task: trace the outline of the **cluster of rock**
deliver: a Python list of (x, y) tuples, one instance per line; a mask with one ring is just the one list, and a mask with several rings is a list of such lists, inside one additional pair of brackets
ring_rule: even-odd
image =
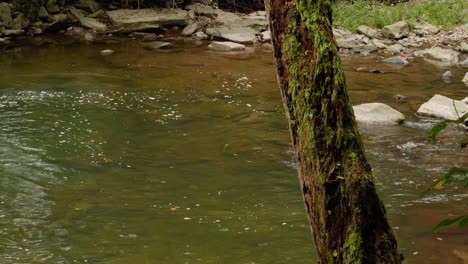
[[(268, 51), (272, 50), (271, 40), (266, 11), (260, 11), (249, 14), (235, 14), (218, 9), (210, 0), (208, 4), (194, 3), (182, 9), (177, 8), (157, 9), (126, 9), (104, 10), (95, 0), (76, 0), (75, 4), (65, 8), (58, 5), (56, 0), (48, 0), (46, 5), (37, 10), (39, 21), (32, 22), (22, 13), (13, 13), (11, 4), (0, 2), (0, 47), (16, 36), (25, 34), (34, 35), (49, 31), (60, 31), (89, 43), (108, 38), (114, 34), (123, 34), (147, 42), (144, 47), (150, 50), (155, 50), (172, 48), (172, 44), (160, 40), (168, 40), (162, 35), (171, 28), (176, 29), (183, 37), (198, 40), (210, 40), (209, 49), (220, 52), (245, 51), (247, 45), (259, 46)], [(468, 23), (452, 31), (443, 31), (437, 27), (424, 22), (417, 22), (411, 31), (407, 22), (402, 21), (377, 29), (362, 25), (355, 34), (345, 30), (333, 29), (337, 44), (342, 52), (366, 55), (375, 52), (399, 55), (382, 60), (385, 63), (408, 65), (408, 57), (423, 56), (428, 60), (434, 60), (445, 66), (459, 65), (468, 68), (468, 45), (465, 41), (468, 31)], [(357, 105), (354, 109), (358, 122), (365, 123), (394, 124), (403, 123), (405, 116), (387, 105), (377, 103)], [(467, 98), (463, 102), (450, 99), (436, 94), (431, 100), (421, 106), (417, 113), (452, 120), (468, 111)], [(113, 50), (107, 49), (100, 52), (104, 57), (113, 54)], [(447, 71), (443, 76), (444, 80), (451, 78), (451, 73)], [(468, 72), (462, 80), (468, 84)], [(370, 69), (371, 72), (382, 73), (376, 69)]]
[(388, 63), (405, 64), (409, 63), (403, 57), (425, 56), (427, 60), (435, 62), (440, 65), (445, 66), (453, 66), (459, 64), (463, 67), (468, 67), (468, 59), (466, 55), (468, 52), (468, 45), (466, 41), (466, 37), (468, 32), (468, 24), (459, 27), (452, 31), (444, 31), (433, 25), (423, 22), (417, 22), (411, 31), (407, 21), (399, 21), (399, 22), (386, 26), (381, 29), (376, 29), (363, 25), (358, 27), (358, 33), (354, 34), (346, 30), (334, 29), (334, 33), (338, 47), (352, 53), (364, 55), (374, 52), (378, 52), (401, 55), (403, 56)]
[[(429, 116), (447, 120), (457, 120), (465, 114), (468, 113), (468, 97), (462, 100), (456, 100), (442, 95), (436, 94), (429, 100), (421, 105), (417, 111), (418, 116), (419, 115)], [(403, 123), (405, 119), (404, 115), (390, 106), (380, 103), (367, 103), (352, 107), (355, 113), (356, 119), (359, 123), (368, 124), (395, 125)], [(468, 126), (468, 117), (465, 122), (465, 126)]]
[(75, 4), (60, 8), (56, 0), (48, 0), (46, 6), (41, 6), (38, 12), (38, 21), (32, 22), (22, 13), (12, 11), (12, 5), (7, 3), (0, 3), (0, 45), (13, 41), (14, 37), (20, 35), (37, 35), (46, 32), (55, 32), (60, 31), (87, 42), (93, 42), (110, 36), (114, 34), (128, 34), (132, 37), (140, 37), (145, 41), (152, 41), (161, 39), (162, 34), (171, 28), (182, 29), (181, 34), (186, 37), (192, 37), (198, 39), (224, 40), (223, 42), (211, 43), (210, 48), (221, 51), (240, 50), (245, 49), (245, 44), (251, 44), (261, 42), (269, 42), (271, 38), (269, 33), (266, 12), (261, 11), (247, 15), (240, 15), (220, 10), (214, 6), (197, 3), (189, 5), (182, 9), (177, 8), (149, 9), (127, 9), (105, 10), (95, 0), (77, 0)]

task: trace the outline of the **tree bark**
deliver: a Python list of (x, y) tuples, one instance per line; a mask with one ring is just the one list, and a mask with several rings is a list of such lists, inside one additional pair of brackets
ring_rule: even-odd
[(366, 159), (354, 115), (347, 92), (344, 74), (332, 30), (331, 6), (329, 0), (264, 0), (269, 16), (279, 83), (285, 110), (289, 123), (293, 146), (296, 156), (301, 187), (308, 216), (320, 263), (401, 263), (403, 257), (398, 253), (396, 240), (386, 218), (386, 211), (376, 192), (371, 168)]

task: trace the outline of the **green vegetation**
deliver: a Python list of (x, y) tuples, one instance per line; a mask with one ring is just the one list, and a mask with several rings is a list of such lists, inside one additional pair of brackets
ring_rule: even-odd
[(468, 2), (465, 0), (432, 0), (414, 1), (392, 5), (381, 3), (373, 3), (367, 0), (358, 0), (353, 3), (339, 0), (333, 4), (333, 13), (334, 25), (340, 27), (356, 32), (358, 25), (366, 25), (371, 27), (380, 28), (401, 20), (407, 20), (410, 26), (414, 24), (417, 20), (422, 20), (441, 27), (445, 29), (451, 29), (457, 25), (468, 23)]
[[(434, 190), (436, 191), (441, 189), (445, 185), (451, 183), (456, 180), (456, 176), (461, 176), (461, 184), (464, 189), (468, 188), (468, 168), (452, 167), (445, 175), (434, 183), (420, 195), (422, 197), (426, 196), (430, 192)], [(463, 115), (456, 120), (445, 120), (435, 125), (432, 129), (429, 134), (429, 140), (435, 141), (438, 134), (446, 128), (450, 124), (454, 124), (459, 126), (463, 130), (467, 129), (465, 128), (468, 118), (468, 112)], [(462, 228), (468, 226), (468, 215), (464, 215), (454, 218), (450, 219), (446, 219), (442, 221), (433, 228), (432, 232), (435, 233), (441, 228), (454, 224), (458, 223), (459, 227)], [(468, 143), (468, 134), (465, 130), (465, 137), (460, 141), (459, 146), (461, 148), (467, 147)]]

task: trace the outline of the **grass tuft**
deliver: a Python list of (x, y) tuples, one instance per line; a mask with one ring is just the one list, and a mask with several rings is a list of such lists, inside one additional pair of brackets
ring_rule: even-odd
[(458, 25), (468, 23), (468, 1), (464, 0), (423, 0), (400, 3), (392, 5), (377, 3), (373, 3), (368, 0), (357, 0), (352, 3), (348, 1), (338, 0), (333, 5), (333, 12), (334, 26), (347, 29), (353, 32), (356, 31), (359, 25), (365, 25), (376, 28), (381, 28), (385, 26), (405, 19), (411, 27), (416, 21), (421, 20), (448, 30), (453, 28)]

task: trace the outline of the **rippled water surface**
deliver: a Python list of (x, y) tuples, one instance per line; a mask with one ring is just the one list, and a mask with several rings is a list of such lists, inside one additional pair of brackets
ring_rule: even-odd
[[(259, 51), (245, 55), (211, 53), (205, 48), (179, 42), (171, 52), (146, 51), (136, 42), (124, 42), (111, 46), (61, 45), (17, 48), (0, 53), (0, 263), (315, 263), (313, 245), (306, 219), (275, 76), (272, 55)], [(421, 199), (419, 193), (450, 166), (468, 166), (467, 150), (457, 150), (455, 139), (463, 135), (454, 129), (443, 134), (437, 143), (428, 143), (425, 138), (432, 120), (413, 115), (419, 106), (436, 92), (459, 99), (467, 96), (467, 89), (461, 82), (443, 83), (439, 76), (446, 70), (418, 60), (403, 69), (379, 64), (374, 58), (343, 57), (352, 103), (384, 102), (403, 112), (409, 121), (406, 125), (390, 127), (361, 127), (367, 153), (373, 167), (379, 191), (386, 205), (391, 222), (408, 263), (463, 263), (462, 257), (468, 254), (467, 230), (449, 228), (434, 236), (429, 231), (439, 220), (467, 212), (467, 192), (454, 185)], [(362, 65), (383, 69), (386, 74), (373, 74), (354, 70)], [(112, 47), (117, 53), (107, 57), (99, 56), (99, 50)], [(408, 96), (408, 102), (398, 103), (391, 98), (398, 93)], [(459, 69), (452, 69), (456, 78), (465, 74)]]

